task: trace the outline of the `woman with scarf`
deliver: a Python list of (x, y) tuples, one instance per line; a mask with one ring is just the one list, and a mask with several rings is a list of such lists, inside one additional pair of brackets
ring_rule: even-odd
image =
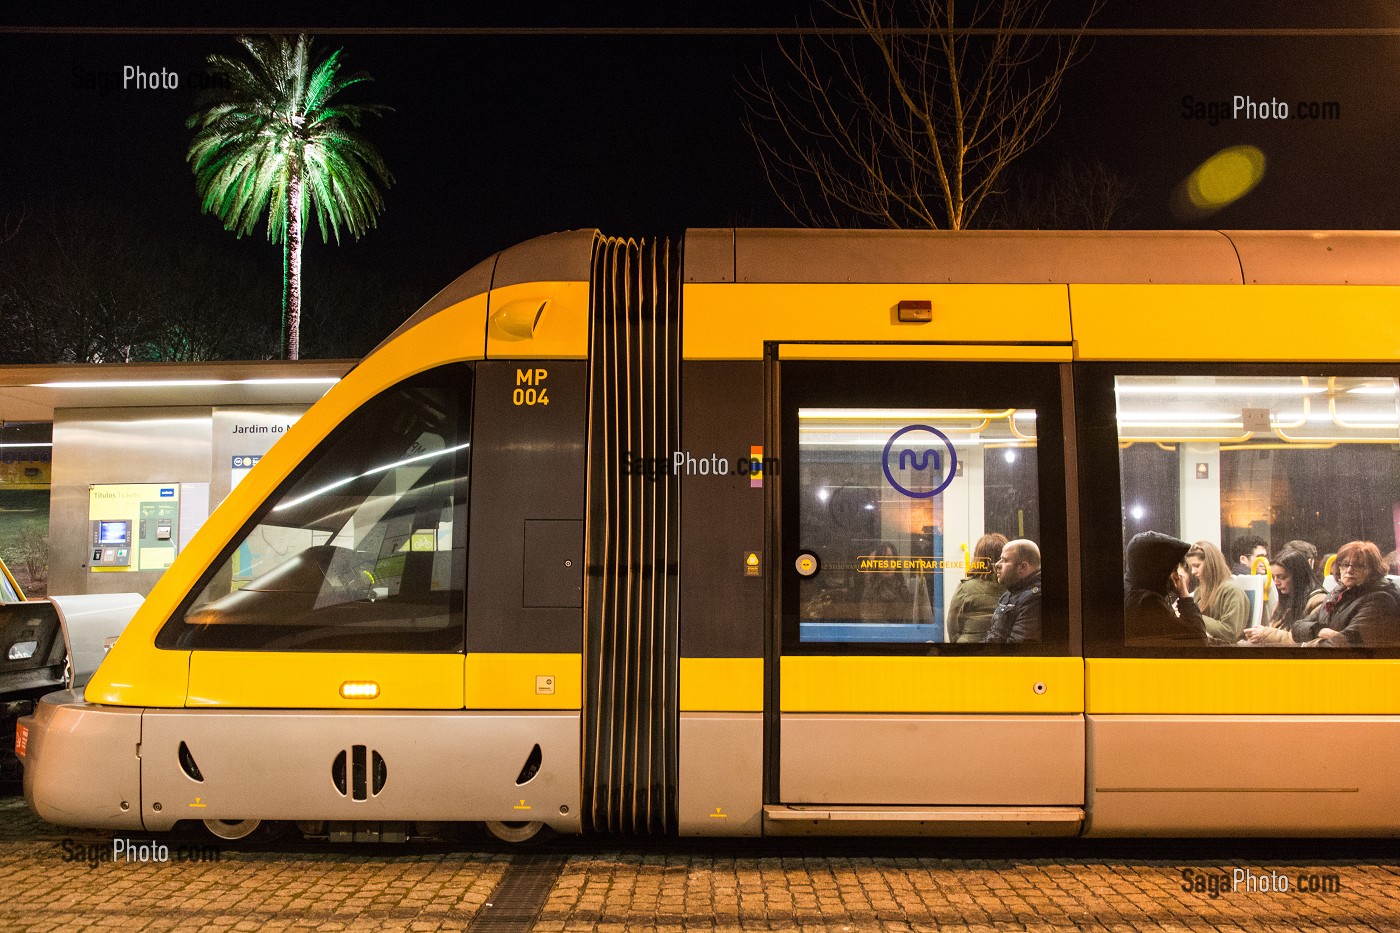
[(1313, 612), (1290, 627), (1275, 628), (1259, 627), (1246, 630), (1245, 639), (1254, 645), (1294, 645), (1333, 647), (1375, 647), (1400, 645), (1400, 591), (1385, 578), (1385, 566), (1379, 549), (1371, 542), (1353, 541), (1340, 548), (1332, 571), (1340, 586)]

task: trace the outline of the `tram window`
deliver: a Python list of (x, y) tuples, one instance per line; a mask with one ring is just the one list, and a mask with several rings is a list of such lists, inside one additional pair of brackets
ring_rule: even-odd
[(167, 624), (156, 642), (162, 647), (268, 650), (454, 651), (462, 648), (470, 369), (461, 364), (429, 372), (381, 393), (350, 416), (307, 459), (288, 484), (270, 498), (251, 527), (200, 585), (184, 610)]
[[(1400, 593), (1382, 556), (1400, 547), (1400, 396), (1395, 378), (1350, 376), (1218, 376), (1135, 375), (1115, 377), (1125, 556), (1125, 642), (1128, 647), (1210, 646), (1247, 655), (1255, 648), (1400, 647)], [(1173, 558), (1183, 544), (1192, 546), (1182, 567)]]
[[(802, 644), (1040, 643), (1039, 544), (1041, 539), (1036, 409), (917, 408), (798, 408), (797, 412), (800, 478), (799, 519), (801, 546), (820, 560), (820, 570), (800, 581), (798, 634)], [(1001, 572), (1015, 590), (1027, 592), (1023, 613), (1005, 616), (1004, 632), (993, 630), (992, 612), (1004, 589), (998, 582), (997, 552), (976, 553), (979, 539), (994, 533), (1020, 543), (1006, 551), (1009, 567)], [(1010, 561), (1014, 550), (1025, 560)]]

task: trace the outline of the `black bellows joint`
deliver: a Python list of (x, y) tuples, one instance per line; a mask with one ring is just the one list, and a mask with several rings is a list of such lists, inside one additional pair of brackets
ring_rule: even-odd
[(588, 521), (588, 566), (585, 601), (584, 793), (585, 818), (591, 830), (621, 833), (666, 833), (676, 825), (678, 700), (677, 696), (680, 517), (679, 477), (634, 475), (626, 467), (628, 457), (667, 458), (680, 446), (680, 248), (667, 240), (649, 242), (598, 237), (594, 246), (591, 300)]

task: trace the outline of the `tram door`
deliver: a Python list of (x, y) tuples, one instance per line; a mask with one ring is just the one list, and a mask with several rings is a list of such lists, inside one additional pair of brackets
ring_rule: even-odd
[(774, 832), (839, 832), (838, 824), (932, 832), (1076, 832), (1082, 817), (1084, 769), (1083, 665), (1071, 641), (1066, 480), (1068, 366), (1053, 360), (1065, 348), (1004, 348), (1041, 357), (995, 364), (939, 360), (835, 361), (800, 358), (828, 348), (795, 346), (779, 350), (780, 447), (778, 620), (775, 720), (771, 720), (767, 828)]

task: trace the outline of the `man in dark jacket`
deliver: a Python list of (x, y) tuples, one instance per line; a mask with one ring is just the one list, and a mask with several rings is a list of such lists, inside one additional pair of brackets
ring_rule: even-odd
[(1041, 556), (1037, 545), (1025, 538), (1007, 542), (993, 567), (999, 581), (1008, 590), (1001, 597), (994, 611), (988, 632), (981, 643), (1010, 644), (1037, 642), (1041, 641)]
[(1248, 575), (1253, 573), (1253, 563), (1260, 558), (1268, 559), (1268, 543), (1263, 539), (1254, 535), (1245, 535), (1236, 539), (1232, 549), (1236, 556), (1231, 568), (1233, 573), (1237, 575)]
[(1127, 553), (1125, 612), (1125, 644), (1134, 647), (1171, 647), (1209, 644), (1203, 618), (1190, 592), (1189, 578), (1180, 565), (1190, 546), (1187, 542), (1157, 532), (1147, 531), (1134, 536), (1129, 543)]

